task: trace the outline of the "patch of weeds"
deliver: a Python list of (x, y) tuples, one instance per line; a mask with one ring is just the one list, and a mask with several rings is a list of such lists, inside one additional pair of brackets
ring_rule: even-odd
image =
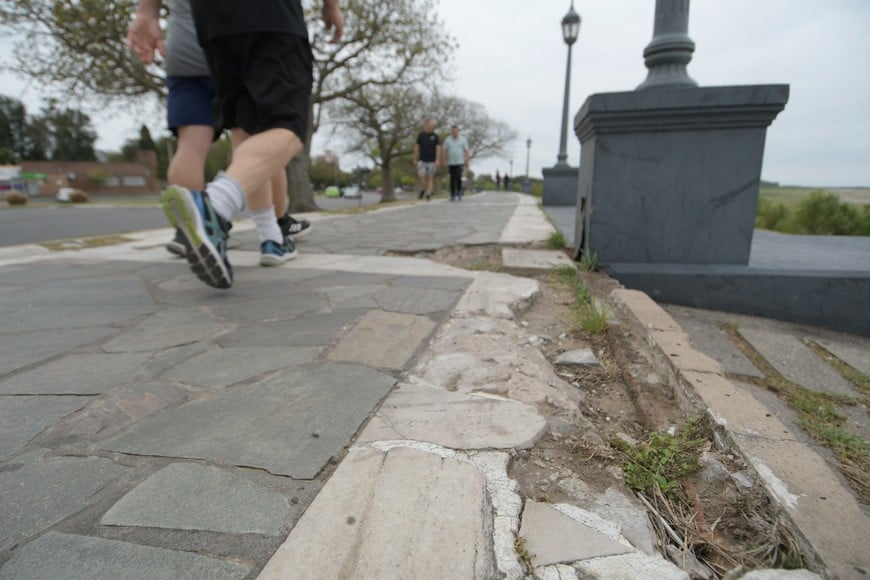
[(486, 271), (497, 272), (500, 270), (500, 266), (486, 261), (475, 261), (465, 266), (465, 269), (473, 271)]
[(862, 502), (870, 502), (870, 444), (864, 439), (848, 430), (846, 417), (839, 412), (837, 405), (854, 405), (857, 401), (852, 398), (809, 390), (793, 383), (784, 377), (737, 332), (736, 327), (722, 327), (740, 349), (765, 376), (761, 379), (742, 378), (769, 390), (776, 392), (797, 413), (800, 427), (815, 440), (834, 453), (839, 463), (839, 469), (848, 480), (852, 483)]
[(534, 555), (529, 552), (526, 543), (526, 539), (521, 536), (516, 536), (515, 543), (515, 549), (519, 559), (520, 563), (523, 567), (528, 578), (533, 578), (537, 579), (539, 577), (535, 574), (533, 562), (532, 562)]
[(870, 375), (862, 372), (841, 360), (816, 342), (807, 340), (805, 342), (809, 348), (835, 368), (835, 370), (858, 389), (870, 395)]
[(546, 246), (550, 249), (557, 250), (564, 249), (566, 244), (566, 240), (564, 235), (560, 230), (556, 230), (549, 236), (546, 242)]
[(580, 266), (583, 271), (592, 272), (597, 270), (598, 266), (598, 257), (596, 252), (592, 251), (586, 251), (582, 254), (580, 262)]
[(637, 445), (630, 445), (616, 438), (610, 443), (624, 455), (625, 482), (634, 490), (642, 492), (657, 489), (669, 497), (673, 497), (679, 487), (679, 480), (699, 470), (699, 458), (701, 453), (709, 444), (706, 425), (700, 419), (690, 419), (673, 436), (666, 432), (653, 432), (647, 442), (642, 442)]
[(575, 312), (579, 326), (585, 331), (591, 334), (604, 334), (608, 327), (608, 311), (606, 307), (596, 305), (592, 300), (589, 303), (585, 304)]
[(84, 249), (102, 247), (121, 244), (132, 241), (131, 239), (115, 235), (110, 235), (106, 236), (100, 236), (71, 240), (64, 240), (49, 242), (44, 242), (39, 244), (52, 251), (78, 251)]

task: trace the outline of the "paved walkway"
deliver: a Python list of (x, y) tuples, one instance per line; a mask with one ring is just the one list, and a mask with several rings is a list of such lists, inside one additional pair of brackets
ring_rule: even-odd
[(522, 578), (525, 572), (514, 541), (519, 532), (534, 549), (533, 563), (541, 577), (688, 578), (655, 551), (648, 531), (627, 531), (647, 516), (623, 496), (622, 522), (574, 506), (524, 502), (506, 471), (512, 451), (533, 446), (549, 428), (539, 406), (576, 413), (578, 391), (557, 376), (539, 350), (520, 347), (528, 341), (511, 310), (540, 291), (534, 280), (490, 272), (473, 272), (401, 255), (456, 244), (541, 242), (553, 231), (532, 198), (516, 194), (484, 193), (457, 203), (435, 201), (345, 216), (312, 216), (314, 231), (299, 242), (301, 257), (282, 268), (260, 269), (254, 233), (241, 222), (232, 232), (235, 285), (227, 292), (206, 288), (162, 248), (170, 229), (139, 233), (130, 244), (57, 254), (29, 245), (0, 251), (0, 578)]

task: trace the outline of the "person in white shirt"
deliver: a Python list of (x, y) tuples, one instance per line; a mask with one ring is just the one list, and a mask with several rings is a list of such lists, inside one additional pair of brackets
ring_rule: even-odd
[(462, 180), (463, 168), (468, 169), (470, 157), (470, 150), (467, 140), (464, 136), (460, 136), (459, 126), (453, 125), (451, 129), (451, 134), (445, 139), (442, 147), (445, 153), (442, 157), (444, 164), (448, 167), (450, 178), (450, 201), (461, 201), (463, 196)]

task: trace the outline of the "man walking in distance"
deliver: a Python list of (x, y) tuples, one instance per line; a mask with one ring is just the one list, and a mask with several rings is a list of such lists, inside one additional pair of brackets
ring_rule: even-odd
[[(213, 107), (216, 91), (204, 56), (198, 44), (189, 0), (169, 0), (170, 17), (165, 45), (159, 23), (159, 6), (142, 1), (127, 34), (127, 44), (146, 65), (153, 62), (155, 49), (165, 58), (168, 127), (177, 139), (177, 147), (168, 167), (167, 176), (169, 183), (193, 190), (201, 190), (205, 187), (204, 168), (211, 143), (222, 133), (215, 125)], [(282, 169), (272, 178), (276, 218), (285, 236), (285, 243), (291, 256), (295, 254), (293, 236), (307, 233), (311, 224), (306, 220), (298, 221), (287, 215), (286, 176)], [(174, 239), (165, 245), (168, 251), (181, 256), (187, 256), (186, 239), (178, 227)]]
[(454, 125), (451, 128), (451, 135), (445, 138), (443, 146), (444, 154), (444, 164), (448, 167), (450, 179), (450, 201), (461, 201), (463, 196), (462, 178), (463, 168), (468, 169), (470, 157), (470, 151), (467, 140), (464, 136), (460, 136), (460, 132), (458, 126)]
[[(261, 261), (283, 262), (288, 257), (283, 237), (273, 212), (270, 177), (280, 171), (303, 147), (312, 82), (312, 56), (300, 0), (190, 0), (198, 38), (217, 88), (221, 126), (232, 130), (233, 158), (225, 173), (219, 175), (200, 192), (172, 185), (162, 194), (162, 204), (169, 221), (181, 229), (193, 249), (187, 254), (191, 268), (200, 280), (213, 287), (225, 289), (232, 285), (233, 274), (225, 252), (229, 220), (247, 208), (256, 225), (261, 244)], [(344, 24), (337, 0), (323, 0), (323, 16), (327, 26), (334, 30), (332, 42), (340, 41)]]
[(441, 162), (441, 151), (440, 140), (435, 131), (435, 122), (431, 119), (427, 119), (424, 124), (424, 131), (419, 134), (413, 150), (413, 162), (417, 169), (419, 184), (421, 189), (419, 199), (425, 198), (430, 201), (434, 188), (434, 177), (438, 166)]

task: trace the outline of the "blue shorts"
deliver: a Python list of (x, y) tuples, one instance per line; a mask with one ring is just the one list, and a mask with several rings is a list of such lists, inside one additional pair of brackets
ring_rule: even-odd
[[(168, 76), (165, 81), (168, 90), (167, 109), (167, 115), (168, 127), (175, 136), (179, 127), (195, 125), (215, 127), (215, 120), (214, 111), (216, 91), (212, 78), (208, 76), (189, 77), (179, 76)], [(216, 133), (218, 136), (220, 131), (216, 127)]]

